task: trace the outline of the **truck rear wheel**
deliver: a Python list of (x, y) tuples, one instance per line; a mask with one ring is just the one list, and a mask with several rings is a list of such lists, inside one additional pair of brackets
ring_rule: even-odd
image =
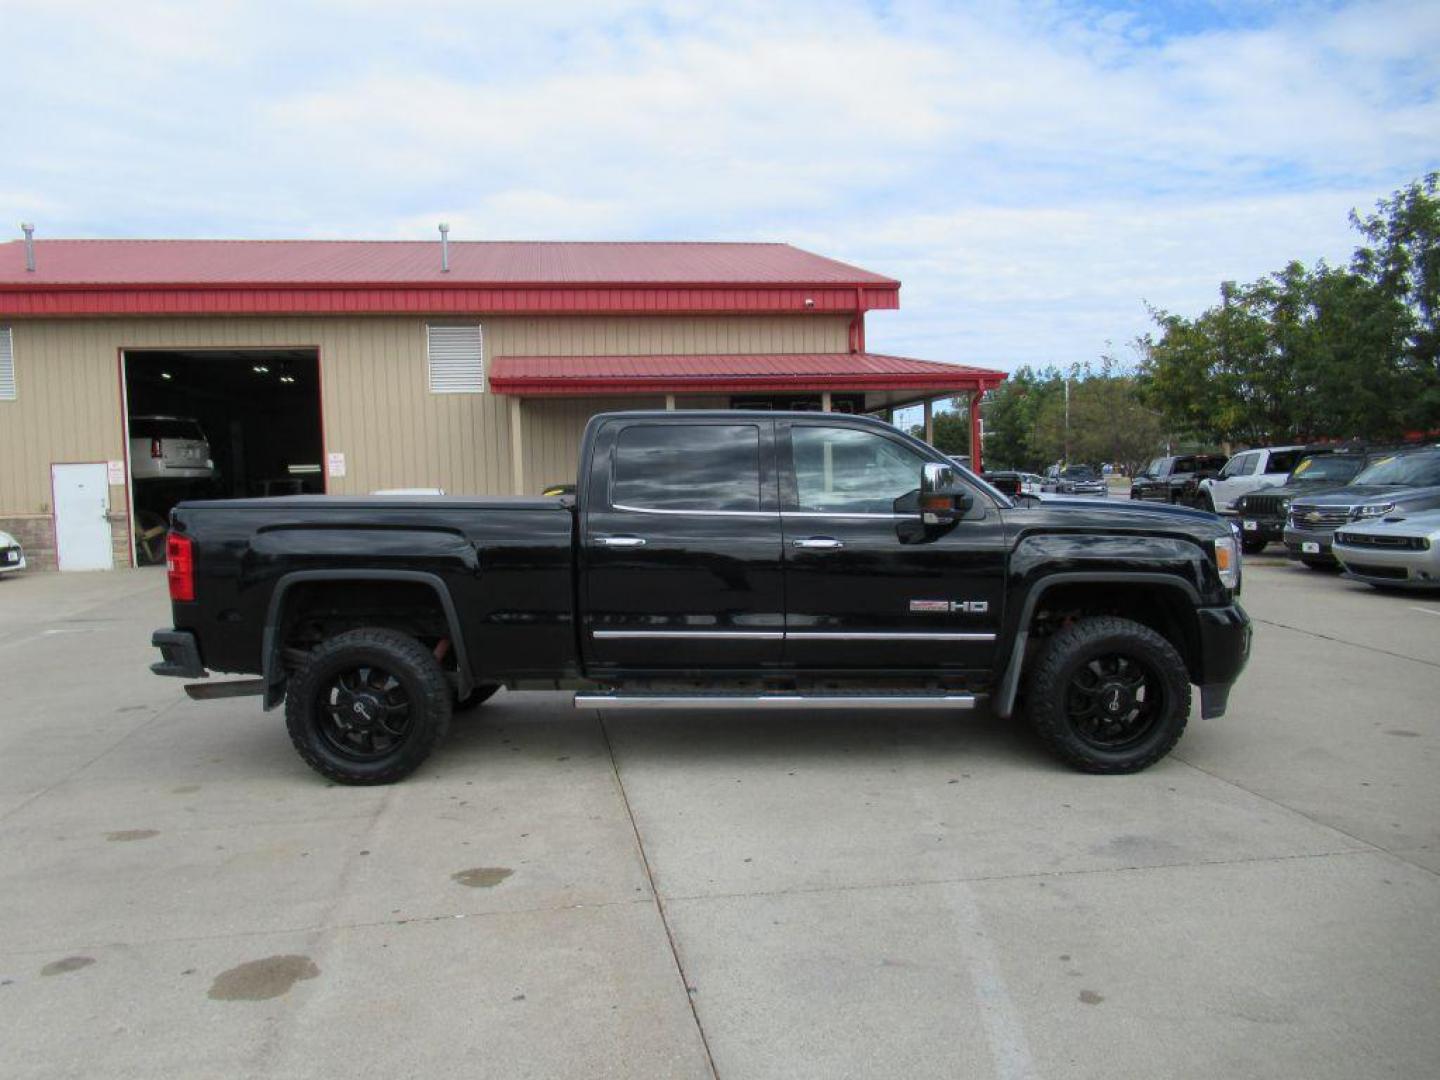
[(1027, 676), (1027, 712), (1038, 735), (1051, 751), (1081, 771), (1106, 774), (1137, 772), (1165, 757), (1183, 734), (1190, 712), (1191, 692), (1187, 668), (1172, 644), (1149, 627), (1124, 618), (1105, 616), (1080, 619), (1051, 636)]
[(344, 632), (322, 643), (311, 655), (303, 669), (291, 681), (286, 704), (287, 729), (300, 756), (321, 775), (341, 783), (359, 785), (391, 783), (416, 770), (448, 730), (452, 708), (452, 693), (447, 678), (430, 650), (409, 635), (388, 629), (366, 628)]

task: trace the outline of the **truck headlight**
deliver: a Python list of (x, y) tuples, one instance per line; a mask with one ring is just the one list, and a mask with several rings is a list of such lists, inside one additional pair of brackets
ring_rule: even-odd
[(1215, 556), (1219, 579), (1222, 585), (1232, 591), (1239, 587), (1241, 572), (1241, 558), (1240, 545), (1232, 534), (1214, 540)]
[(1395, 505), (1392, 501), (1387, 503), (1365, 504), (1356, 508), (1354, 516), (1359, 519), (1382, 517), (1395, 509)]

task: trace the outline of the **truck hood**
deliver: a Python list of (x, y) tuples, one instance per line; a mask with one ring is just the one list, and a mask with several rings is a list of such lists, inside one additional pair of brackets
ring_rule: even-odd
[(1422, 501), (1428, 498), (1440, 499), (1440, 487), (1417, 487), (1397, 485), (1357, 485), (1351, 484), (1340, 488), (1305, 494), (1299, 497), (1308, 505), (1350, 505), (1379, 500), (1403, 502)]
[(1200, 510), (1169, 504), (1120, 499), (1102, 500), (1048, 495), (1039, 500), (1038, 509), (1052, 511), (1057, 524), (1064, 524), (1066, 516), (1072, 516), (1077, 523), (1091, 525), (1100, 523), (1122, 527), (1128, 524), (1138, 529), (1150, 529), (1168, 524), (1180, 531), (1192, 533), (1199, 529), (1214, 535), (1223, 535), (1228, 526), (1216, 515)]

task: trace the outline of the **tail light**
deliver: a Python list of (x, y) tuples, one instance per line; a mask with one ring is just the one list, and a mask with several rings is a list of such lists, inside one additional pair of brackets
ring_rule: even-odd
[(170, 599), (174, 601), (190, 602), (195, 599), (194, 578), (193, 541), (188, 537), (171, 532), (167, 538), (166, 545), (166, 562)]
[(160, 438), (152, 438), (150, 445), (150, 456), (154, 459), (161, 459), (163, 456), (162, 442)]

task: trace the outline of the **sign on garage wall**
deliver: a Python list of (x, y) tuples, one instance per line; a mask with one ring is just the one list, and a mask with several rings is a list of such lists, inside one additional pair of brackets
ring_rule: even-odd
[(344, 452), (331, 452), (327, 454), (328, 460), (328, 475), (333, 478), (342, 478), (346, 476), (346, 461)]

